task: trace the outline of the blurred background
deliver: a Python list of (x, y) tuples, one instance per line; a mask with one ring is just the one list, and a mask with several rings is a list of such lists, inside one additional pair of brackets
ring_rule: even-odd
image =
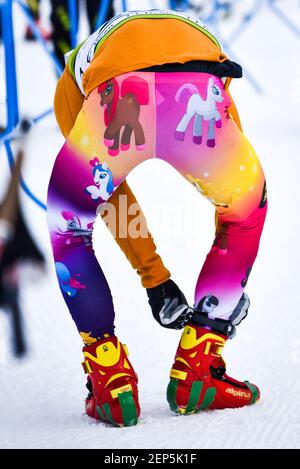
[[(300, 0), (237, 0), (227, 1), (201, 0), (179, 1), (82, 1), (14, 0), (0, 2), (1, 20), (0, 41), (0, 447), (8, 448), (297, 448), (300, 440), (300, 352), (298, 215), (299, 199), (300, 93)], [(92, 422), (82, 413), (86, 379), (81, 370), (81, 340), (61, 296), (52, 264), (45, 209), (48, 182), (55, 158), (64, 141), (57, 126), (52, 110), (55, 85), (63, 67), (63, 55), (108, 18), (124, 9), (170, 8), (187, 11), (201, 18), (215, 32), (229, 57), (243, 66), (244, 78), (232, 82), (231, 91), (239, 111), (244, 131), (259, 155), (267, 177), (270, 207), (258, 257), (247, 287), (251, 302), (249, 317), (239, 326), (236, 338), (228, 343), (224, 356), (230, 363), (229, 372), (238, 378), (250, 378), (262, 388), (262, 399), (257, 406), (236, 410), (216, 411), (184, 418), (171, 415), (166, 404), (165, 391), (180, 332), (162, 329), (153, 321), (144, 290), (103, 223), (98, 220), (94, 232), (94, 247), (111, 287), (117, 312), (116, 323), (118, 336), (128, 345), (131, 358), (140, 377), (140, 390), (143, 413), (140, 425), (120, 430)], [(198, 274), (214, 236), (214, 210), (184, 179), (161, 161), (146, 161), (127, 178), (146, 215), (149, 226), (165, 263), (191, 303)]]

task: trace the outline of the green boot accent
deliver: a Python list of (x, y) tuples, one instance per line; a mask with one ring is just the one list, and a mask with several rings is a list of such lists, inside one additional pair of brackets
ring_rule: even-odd
[(205, 410), (209, 408), (209, 407), (213, 402), (215, 398), (216, 392), (216, 388), (214, 387), (212, 387), (207, 389), (203, 400), (201, 405), (199, 408), (199, 410)]
[(128, 392), (123, 392), (118, 395), (119, 402), (121, 407), (124, 424), (125, 427), (136, 425), (138, 421), (138, 417), (136, 408), (135, 403), (133, 397), (132, 391), (126, 391)]
[(96, 410), (101, 420), (103, 421), (107, 420), (105, 418), (105, 416), (101, 408), (99, 407), (101, 406), (96, 406)]
[(109, 422), (110, 423), (114, 426), (116, 427), (120, 427), (120, 425), (118, 424), (113, 420), (109, 404), (108, 403), (104, 403), (106, 404), (103, 404), (103, 408), (105, 413), (105, 421)]
[(167, 399), (171, 410), (175, 412), (179, 412), (179, 410), (176, 401), (176, 394), (178, 386), (178, 380), (176, 379), (171, 378), (167, 388)]
[(251, 392), (252, 396), (252, 400), (251, 404), (253, 404), (258, 400), (260, 396), (259, 397), (259, 392), (256, 387), (249, 382), (248, 381), (244, 381), (244, 382)]
[(194, 381), (191, 388), (190, 397), (186, 408), (185, 411), (186, 414), (195, 413), (193, 412), (197, 411), (197, 407), (196, 407), (199, 400), (203, 385), (204, 384), (200, 381)]

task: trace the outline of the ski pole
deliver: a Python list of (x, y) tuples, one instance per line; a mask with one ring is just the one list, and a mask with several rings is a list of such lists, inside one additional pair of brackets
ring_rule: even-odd
[(6, 133), (12, 132), (19, 120), (18, 95), (16, 74), (14, 36), (13, 29), (12, 6), (12, 0), (8, 0), (4, 2), (0, 2), (1, 14), (2, 35), (5, 55), (5, 75), (6, 85), (7, 117)]
[(77, 0), (68, 0), (69, 21), (70, 23), (70, 39), (71, 49), (73, 49), (76, 47), (77, 43), (78, 20), (78, 11)]

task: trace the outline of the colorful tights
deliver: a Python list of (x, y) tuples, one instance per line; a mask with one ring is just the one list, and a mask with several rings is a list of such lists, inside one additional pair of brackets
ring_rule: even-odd
[(201, 270), (195, 290), (195, 305), (199, 305), (212, 318), (228, 319), (241, 297), (257, 253), (267, 209), (266, 188), (264, 174), (259, 161), (251, 145), (232, 119), (228, 110), (230, 99), (225, 90), (221, 79), (206, 73), (184, 72), (131, 72), (112, 79), (96, 88), (85, 101), (74, 127), (57, 157), (49, 185), (48, 200), (48, 219), (58, 280), (62, 293), (73, 318), (83, 337), (101, 337), (106, 333), (112, 334), (114, 330), (114, 308), (109, 286), (94, 253), (92, 245), (92, 230), (97, 213), (109, 205), (109, 198), (134, 167), (151, 158), (158, 158), (169, 163), (194, 185), (198, 191), (214, 204), (216, 211), (216, 238)]

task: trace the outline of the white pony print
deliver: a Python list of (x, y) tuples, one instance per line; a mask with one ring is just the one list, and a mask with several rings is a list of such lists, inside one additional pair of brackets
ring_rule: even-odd
[(188, 101), (186, 112), (183, 116), (178, 125), (174, 134), (175, 139), (182, 142), (184, 139), (186, 130), (191, 119), (195, 116), (193, 130), (193, 142), (196, 144), (201, 144), (203, 135), (202, 134), (203, 119), (209, 121), (209, 125), (206, 143), (208, 147), (215, 147), (215, 132), (214, 125), (218, 128), (222, 128), (222, 122), (220, 114), (217, 109), (216, 103), (224, 100), (221, 89), (215, 82), (214, 78), (210, 77), (208, 81), (207, 86), (207, 96), (206, 100), (203, 100), (196, 86), (190, 83), (186, 83), (179, 88), (175, 96), (175, 101), (179, 102), (183, 91), (188, 90), (192, 95)]
[(95, 185), (87, 186), (86, 190), (91, 196), (92, 199), (96, 201), (100, 198), (104, 201), (108, 200), (114, 189), (112, 174), (106, 163), (101, 164), (97, 158), (92, 159), (94, 160), (90, 160), (90, 165), (94, 168), (93, 171), (94, 181)]

